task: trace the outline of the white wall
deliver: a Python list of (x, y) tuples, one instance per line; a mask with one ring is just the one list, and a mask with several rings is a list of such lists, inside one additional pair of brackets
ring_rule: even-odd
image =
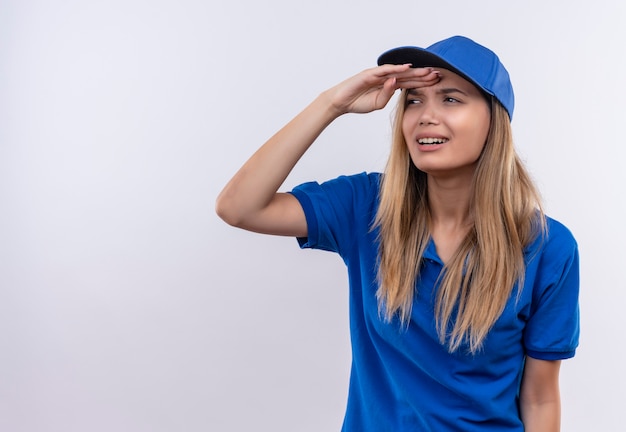
[[(345, 403), (349, 365), (346, 278), (341, 260), (332, 254), (298, 250), (294, 239), (264, 237), (232, 229), (217, 219), (212, 208), (218, 191), (248, 155), (319, 92), (373, 63), (382, 51), (402, 44), (426, 45), (453, 34), (465, 34), (496, 50), (510, 71), (518, 95), (514, 126), (518, 146), (545, 195), (548, 212), (571, 228), (579, 240), (582, 260), (582, 336), (577, 358), (565, 362), (562, 371), (563, 431), (616, 430), (621, 429), (625, 316), (626, 286), (623, 270), (626, 260), (624, 139), (626, 88), (623, 71), (626, 8), (620, 0), (507, 2), (495, 0), (457, 1), (322, 1), (76, 0), (1, 0), (0, 5), (0, 431), (304, 431), (339, 430)], [(389, 110), (365, 116), (347, 116), (333, 124), (287, 180), (285, 190), (304, 180), (324, 180), (340, 174), (381, 169), (387, 153)]]

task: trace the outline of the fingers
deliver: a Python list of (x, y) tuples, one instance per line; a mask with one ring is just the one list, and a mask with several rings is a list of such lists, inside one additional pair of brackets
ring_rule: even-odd
[(408, 64), (403, 65), (385, 65), (365, 70), (339, 84), (328, 91), (332, 105), (337, 113), (343, 114), (348, 112), (363, 113), (383, 108), (391, 98), (396, 90), (410, 88), (420, 88), (436, 84), (439, 80), (438, 72), (430, 68), (413, 68)]
[(386, 64), (366, 70), (372, 72), (375, 76), (382, 77), (388, 76), (394, 74), (405, 72), (411, 69), (411, 65), (407, 64), (397, 65)]
[(438, 71), (431, 67), (417, 68), (411, 67), (411, 64), (404, 64), (402, 65), (383, 65), (366, 70), (365, 72), (369, 72), (376, 76), (381, 78), (393, 76), (399, 77), (430, 77), (433, 73), (437, 75)]
[(393, 77), (386, 80), (381, 90), (378, 94), (375, 101), (375, 109), (380, 109), (384, 108), (389, 101), (391, 99), (397, 88), (397, 78)]
[(413, 69), (397, 76), (397, 88), (409, 88), (424, 87), (436, 84), (440, 79), (439, 71), (428, 68), (423, 68), (419, 69)]
[(376, 109), (382, 109), (389, 102), (396, 90), (400, 89), (417, 88), (422, 88), (436, 84), (440, 79), (439, 71), (428, 68), (410, 68), (410, 65), (401, 65), (401, 68), (391, 68), (386, 71), (378, 71), (380, 79), (385, 79), (382, 87), (378, 93), (374, 104)]
[(423, 68), (412, 68), (409, 63), (404, 65), (383, 65), (364, 72), (371, 74), (372, 80), (372, 84), (376, 84), (380, 85), (390, 79), (395, 77), (395, 89), (406, 88), (426, 87), (437, 83), (440, 79), (439, 71), (429, 67)]

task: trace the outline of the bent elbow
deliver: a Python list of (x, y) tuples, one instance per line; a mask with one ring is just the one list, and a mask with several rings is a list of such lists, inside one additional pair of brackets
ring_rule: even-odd
[(241, 218), (232, 202), (222, 193), (217, 198), (215, 204), (215, 211), (218, 216), (225, 222), (230, 225), (236, 227), (240, 227), (242, 222)]

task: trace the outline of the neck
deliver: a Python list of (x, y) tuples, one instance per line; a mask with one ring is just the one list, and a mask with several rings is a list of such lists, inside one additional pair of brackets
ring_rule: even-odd
[(432, 225), (454, 230), (458, 229), (465, 230), (471, 223), (470, 206), (471, 186), (472, 178), (445, 178), (435, 177), (428, 175), (428, 196)]
[(438, 254), (443, 263), (447, 264), (456, 252), (472, 226), (472, 218), (470, 214), (471, 178), (461, 178), (445, 179), (428, 176), (428, 196), (431, 219), (429, 230)]

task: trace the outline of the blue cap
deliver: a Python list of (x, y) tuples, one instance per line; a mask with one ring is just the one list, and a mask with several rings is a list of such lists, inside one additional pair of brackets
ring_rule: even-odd
[(392, 49), (382, 54), (378, 59), (378, 65), (389, 64), (404, 64), (411, 63), (412, 67), (437, 67), (447, 69), (465, 78), (486, 93), (495, 97), (504, 107), (512, 120), (514, 105), (514, 93), (508, 72), (494, 52), (468, 38), (461, 36), (455, 36), (436, 43), (426, 48), (407, 46)]

